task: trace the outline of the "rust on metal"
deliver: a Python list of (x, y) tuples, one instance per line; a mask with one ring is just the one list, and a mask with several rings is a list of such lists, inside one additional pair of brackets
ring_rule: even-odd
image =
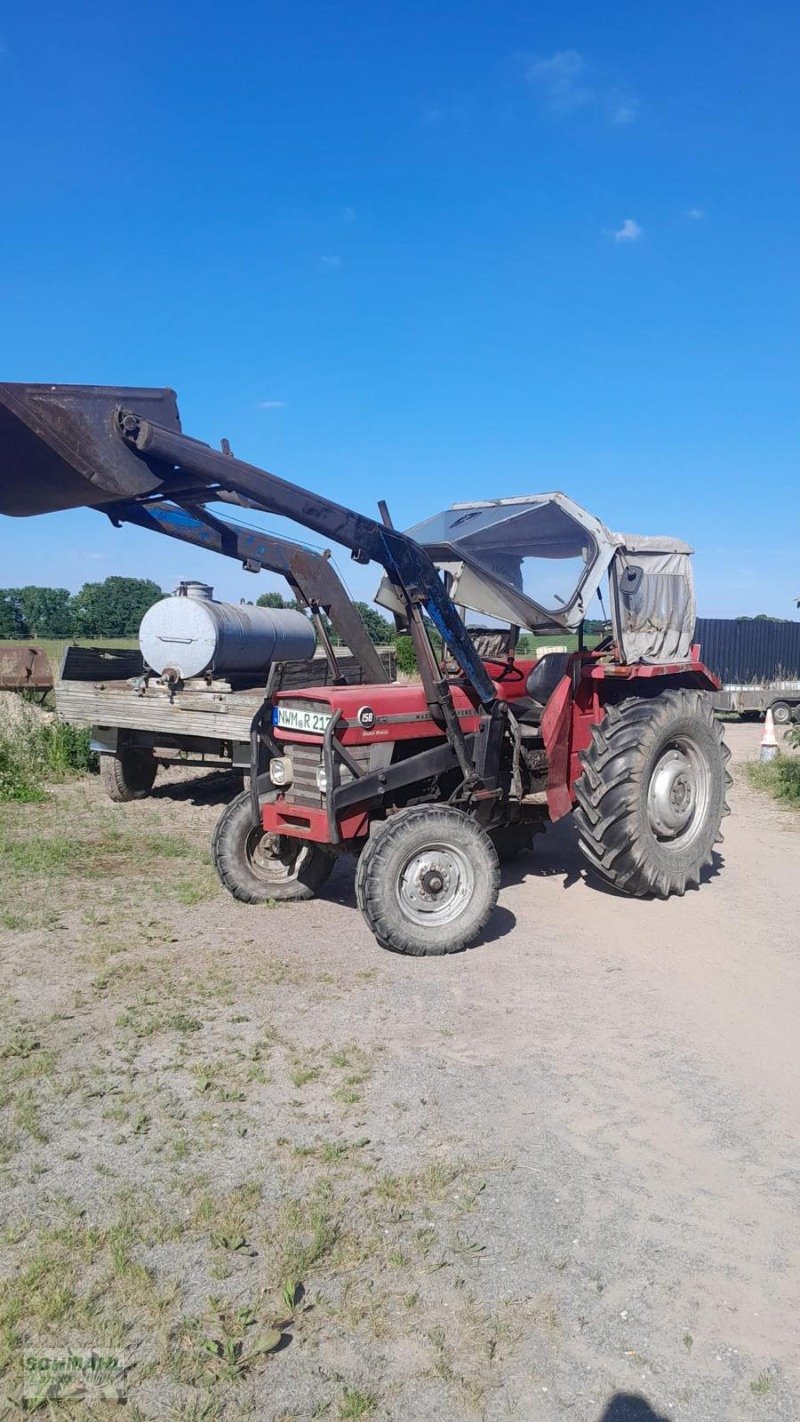
[(43, 649), (33, 646), (12, 647), (5, 645), (0, 647), (0, 690), (31, 690), (45, 692), (53, 689), (54, 681), (48, 656)]

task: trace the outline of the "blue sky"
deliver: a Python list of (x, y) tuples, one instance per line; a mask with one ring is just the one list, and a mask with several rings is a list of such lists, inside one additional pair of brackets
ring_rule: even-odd
[[(794, 3), (551, 4), (394, 0), (138, 4), (134, 11), (79, 1), (7, 7), (0, 28), (3, 220), (0, 229), (3, 379), (174, 385), (187, 432), (215, 443), (224, 434), (240, 455), (369, 512), (386, 496), (397, 525), (407, 525), (454, 500), (562, 488), (613, 527), (681, 535), (695, 544), (700, 609), (705, 615), (792, 614), (800, 586), (798, 494), (800, 11)], [(181, 576), (207, 577), (225, 597), (253, 596), (273, 581), (136, 530), (118, 532), (88, 510), (27, 521), (0, 519), (0, 586), (32, 581), (72, 587), (114, 572), (151, 576), (167, 588)], [(374, 591), (377, 570), (355, 568), (342, 551), (338, 562), (358, 596)]]

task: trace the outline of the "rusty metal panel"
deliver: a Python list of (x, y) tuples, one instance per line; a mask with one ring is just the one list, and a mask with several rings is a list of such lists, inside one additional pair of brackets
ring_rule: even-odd
[(53, 688), (54, 680), (48, 656), (41, 648), (30, 646), (11, 647), (7, 645), (0, 645), (0, 690), (24, 690), (47, 691)]

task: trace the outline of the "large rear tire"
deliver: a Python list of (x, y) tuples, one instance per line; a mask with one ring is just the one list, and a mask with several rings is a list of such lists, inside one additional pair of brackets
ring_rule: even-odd
[(720, 723), (715, 719), (708, 694), (684, 688), (668, 690), (653, 698), (634, 698), (607, 708), (603, 721), (593, 727), (591, 745), (579, 755), (584, 769), (575, 785), (577, 804), (575, 814), (580, 846), (588, 862), (611, 886), (629, 895), (668, 897), (699, 885), (702, 870), (712, 862), (714, 844), (721, 841), (720, 824), (727, 812), (726, 794), (731, 778), (726, 768), (729, 755)]
[[(292, 837), (266, 834), (260, 827), (253, 825), (250, 793), (249, 789), (230, 802), (217, 823), (212, 842), (213, 862), (222, 883), (234, 897), (243, 902), (294, 901), (312, 899), (330, 876), (335, 858), (319, 845)], [(268, 792), (259, 796), (261, 805), (274, 796)]]
[(105, 753), (100, 754), (100, 774), (103, 787), (110, 799), (117, 803), (124, 803), (147, 797), (153, 787), (159, 765), (151, 752), (128, 749), (123, 749), (115, 754)]
[(418, 805), (397, 813), (372, 837), (359, 858), (356, 876), (356, 895), (359, 906), (378, 943), (389, 950), (412, 956), (434, 956), (461, 951), (480, 935), (497, 903), (500, 875), (497, 853), (487, 833), (470, 817), (447, 806)]

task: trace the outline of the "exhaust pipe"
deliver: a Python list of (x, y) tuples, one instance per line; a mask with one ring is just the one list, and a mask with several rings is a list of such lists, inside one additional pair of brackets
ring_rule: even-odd
[(135, 499), (159, 489), (171, 468), (143, 461), (115, 431), (116, 414), (122, 409), (135, 409), (144, 418), (180, 434), (181, 428), (175, 391), (155, 388), (0, 383), (0, 513), (15, 516), (28, 516), (80, 507), (90, 507), (121, 499)]

